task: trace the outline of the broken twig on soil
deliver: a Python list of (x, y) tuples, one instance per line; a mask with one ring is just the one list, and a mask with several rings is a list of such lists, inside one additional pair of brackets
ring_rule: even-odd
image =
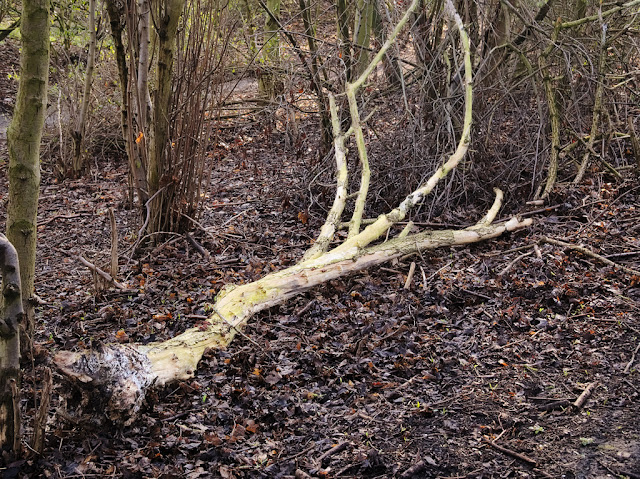
[(623, 373), (628, 374), (635, 360), (637, 354), (640, 349), (640, 342), (639, 342), (634, 351), (630, 360), (627, 364), (623, 372)]
[(640, 271), (621, 265), (620, 264), (610, 260), (605, 257), (594, 252), (584, 247), (547, 237), (544, 236), (540, 238), (540, 242), (552, 244), (574, 250), (596, 259), (605, 264), (612, 266), (632, 275), (640, 275)]
[(324, 460), (331, 456), (339, 453), (346, 449), (349, 444), (348, 440), (333, 446), (316, 459), (316, 461), (320, 466)]
[(509, 271), (522, 259), (532, 254), (532, 252), (529, 252), (522, 254), (517, 257), (508, 264), (503, 270), (498, 273), (498, 276), (503, 276)]
[(75, 256), (79, 261), (86, 266), (92, 271), (96, 273), (104, 279), (109, 283), (112, 284), (118, 288), (124, 290), (129, 289), (123, 284), (114, 279), (111, 275), (98, 267), (92, 263), (91, 263), (81, 256)]
[(597, 381), (589, 384), (580, 395), (573, 404), (573, 407), (577, 410), (581, 409), (592, 394), (599, 383)]
[(534, 467), (537, 465), (537, 462), (533, 459), (525, 455), (504, 447), (496, 444), (496, 443), (485, 437), (484, 436), (483, 440), (492, 447), (501, 452), (512, 457), (522, 461)]
[(401, 479), (407, 479), (413, 477), (418, 474), (422, 472), (425, 469), (426, 465), (424, 460), (420, 460), (400, 474)]
[(409, 290), (411, 286), (411, 282), (412, 282), (415, 271), (416, 266), (415, 262), (412, 262), (410, 266), (409, 272), (407, 276), (407, 278), (405, 282), (404, 287), (405, 290)]

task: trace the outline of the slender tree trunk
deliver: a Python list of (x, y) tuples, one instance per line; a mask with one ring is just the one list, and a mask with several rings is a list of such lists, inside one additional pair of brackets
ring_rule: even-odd
[[(163, 176), (168, 167), (169, 155), (168, 151), (169, 143), (169, 118), (171, 114), (170, 107), (171, 102), (172, 76), (176, 46), (176, 36), (178, 23), (185, 4), (184, 0), (164, 0), (158, 10), (156, 24), (158, 40), (157, 87), (154, 95), (152, 124), (150, 130), (151, 136), (149, 144), (149, 164), (147, 174), (147, 180), (150, 198), (156, 195), (151, 202), (148, 229), (152, 233), (165, 231), (170, 220), (169, 214), (163, 206), (166, 202), (165, 195), (160, 192), (161, 188), (169, 186), (170, 179)], [(161, 181), (167, 182), (161, 185)]]
[(344, 65), (345, 75), (345, 82), (350, 82), (352, 79), (351, 69), (352, 71), (352, 64), (351, 43), (349, 27), (349, 17), (347, 5), (347, 0), (337, 0), (336, 7), (338, 37), (340, 41), (339, 46), (339, 51), (340, 57)]
[(135, 142), (137, 135), (132, 129), (131, 107), (132, 103), (129, 82), (126, 50), (123, 40), (126, 13), (123, 5), (115, 0), (106, 0), (107, 11), (109, 16), (112, 38), (114, 42), (122, 99), (121, 110), (121, 127), (126, 149), (133, 188), (136, 192), (139, 206), (143, 207), (149, 198), (146, 174), (146, 167)]
[(20, 262), (21, 287), (26, 316), (24, 323), (27, 341), (31, 340), (35, 323), (33, 303), (37, 226), (37, 210), (40, 180), (40, 145), (46, 110), (49, 69), (49, 11), (50, 5), (48, 0), (23, 0), (22, 31), (22, 44), (19, 87), (13, 118), (7, 132), (7, 140), (9, 152), (9, 199), (7, 211), (7, 237), (16, 248)]
[[(279, 50), (280, 49), (278, 20), (280, 16), (280, 0), (267, 0), (266, 5), (269, 12), (265, 13), (266, 17), (264, 31), (263, 56), (263, 70), (259, 78), (259, 91), (266, 99), (274, 99), (277, 94), (282, 90), (279, 77), (279, 63), (280, 59)], [(268, 15), (270, 11), (272, 15)]]
[[(387, 36), (386, 29), (390, 21), (386, 4), (379, 0), (374, 0), (374, 31), (377, 42), (380, 46), (385, 43)], [(386, 79), (391, 85), (395, 86), (401, 83), (402, 79), (402, 72), (399, 64), (397, 48), (395, 44), (394, 47), (390, 48), (383, 60), (383, 65)]]
[(256, 33), (256, 28), (254, 22), (254, 16), (250, 6), (248, 0), (243, 0), (242, 5), (242, 16), (243, 14), (242, 22), (243, 28), (246, 28), (247, 41), (248, 48), (252, 58), (257, 50), (256, 45), (256, 41), (255, 37)]
[(5, 236), (0, 233), (0, 266), (2, 273), (2, 304), (0, 320), (0, 451), (10, 451), (10, 459), (14, 459), (20, 452), (20, 413), (18, 391), (20, 376), (20, 345), (19, 330), (23, 312), (22, 300), (20, 292), (21, 283), (17, 251)]
[(321, 157), (330, 149), (332, 139), (331, 124), (327, 99), (323, 91), (319, 65), (323, 62), (320, 60), (315, 38), (316, 33), (311, 15), (311, 5), (303, 0), (299, 0), (299, 3), (302, 15), (305, 32), (308, 42), (309, 52), (311, 56), (311, 70), (315, 83), (318, 87), (316, 92), (318, 96), (318, 104), (321, 121)]
[(538, 57), (538, 64), (544, 87), (548, 106), (551, 141), (547, 177), (544, 189), (541, 198), (546, 200), (552, 191), (557, 179), (560, 141), (560, 114), (556, 98), (556, 92), (553, 86), (549, 62), (549, 58), (554, 49), (560, 28), (559, 18), (555, 25), (549, 44), (545, 49)]
[(96, 35), (95, 14), (95, 0), (89, 0), (89, 19), (88, 28), (90, 35), (87, 64), (85, 74), (85, 79), (83, 91), (83, 95), (80, 112), (77, 118), (75, 127), (71, 135), (73, 140), (73, 148), (72, 173), (75, 178), (79, 177), (85, 166), (85, 156), (82, 151), (85, 128), (89, 108), (97, 43)]
[(149, 83), (148, 79), (149, 65), (150, 27), (150, 5), (148, 0), (138, 0), (139, 15), (138, 38), (139, 47), (138, 56), (137, 83), (138, 115), (138, 120), (140, 131), (147, 132), (148, 119), (152, 109), (152, 104), (149, 89)]
[(355, 55), (353, 69), (353, 77), (359, 77), (369, 63), (369, 50), (372, 27), (373, 23), (374, 9), (374, 0), (356, 0), (356, 7), (354, 33), (354, 45)]

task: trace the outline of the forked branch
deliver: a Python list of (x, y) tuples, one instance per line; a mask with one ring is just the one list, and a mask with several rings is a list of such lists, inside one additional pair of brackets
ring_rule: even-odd
[[(346, 200), (347, 184), (346, 152), (344, 143), (348, 133), (341, 133), (334, 99), (330, 97), (333, 124), (337, 174), (337, 190), (333, 205), (315, 244), (297, 265), (272, 273), (254, 282), (235, 287), (226, 287), (218, 295), (213, 306), (214, 314), (198, 327), (189, 329), (176, 337), (160, 343), (103, 346), (87, 353), (63, 352), (56, 355), (55, 363), (67, 376), (100, 392), (99, 397), (106, 399), (105, 409), (111, 420), (127, 422), (133, 421), (149, 388), (192, 377), (206, 349), (226, 347), (254, 314), (277, 305), (318, 285), (422, 250), (478, 242), (529, 226), (532, 220), (512, 219), (496, 226), (492, 223), (502, 203), (502, 193), (496, 189), (496, 200), (487, 214), (475, 226), (460, 230), (428, 231), (410, 234), (408, 229), (400, 237), (380, 242), (391, 226), (404, 219), (411, 208), (420, 203), (447, 174), (458, 165), (467, 151), (470, 142), (472, 103), (472, 74), (469, 41), (460, 18), (449, 0), (447, 4), (447, 11), (458, 28), (464, 53), (465, 113), (461, 139), (455, 151), (426, 183), (407, 196), (397, 207), (361, 231), (356, 230), (341, 244), (330, 250), (329, 245), (339, 224)], [(379, 52), (352, 88), (361, 86), (382, 56)], [(384, 53), (399, 30), (398, 26), (385, 44)], [(419, 0), (412, 2), (413, 9)]]

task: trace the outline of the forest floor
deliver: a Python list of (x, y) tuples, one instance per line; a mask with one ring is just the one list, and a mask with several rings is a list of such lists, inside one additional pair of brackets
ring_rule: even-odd
[[(207, 352), (194, 378), (157, 391), (135, 423), (123, 428), (77, 414), (72, 405), (78, 393), (56, 373), (44, 453), (5, 466), (4, 477), (243, 478), (410, 478), (640, 478), (640, 352), (640, 279), (571, 249), (539, 242), (543, 235), (583, 246), (638, 270), (640, 253), (640, 188), (636, 179), (614, 183), (598, 176), (589, 187), (557, 190), (549, 209), (537, 212), (523, 203), (519, 213), (529, 213), (535, 224), (529, 229), (485, 243), (426, 252), (368, 272), (331, 282), (256, 317), (226, 350)], [(318, 231), (322, 211), (306, 211), (307, 188), (304, 182), (311, 160), (312, 138), (307, 138), (302, 155), (285, 148), (284, 133), (253, 124), (226, 131), (225, 150), (213, 166), (211, 188), (192, 238), (209, 253), (204, 258), (185, 236), (172, 236), (157, 247), (133, 254), (140, 218), (127, 206), (125, 164), (99, 162), (97, 171), (85, 179), (56, 181), (52, 161), (43, 162), (36, 291), (40, 298), (34, 363), (26, 365), (23, 391), (25, 420), (32, 421), (43, 370), (57, 351), (89, 348), (103, 342), (151, 342), (171, 337), (207, 317), (207, 305), (224, 284), (248, 282), (297, 262)], [(118, 230), (121, 280), (129, 290), (125, 292), (101, 285), (77, 259), (79, 255), (105, 269), (110, 255), (109, 207), (114, 209)], [(6, 160), (2, 160), (0, 195), (6, 200)], [(591, 393), (580, 408), (572, 405), (587, 387)], [(411, 262), (416, 263), (416, 274), (404, 288)], [(442, 216), (444, 222), (460, 221)]]

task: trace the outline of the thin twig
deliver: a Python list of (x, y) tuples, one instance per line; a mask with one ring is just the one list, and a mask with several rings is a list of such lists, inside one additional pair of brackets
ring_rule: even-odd
[(577, 410), (581, 409), (592, 394), (599, 383), (596, 381), (589, 384), (580, 395), (573, 404), (573, 407)]
[(124, 290), (129, 289), (123, 284), (114, 279), (110, 274), (104, 271), (92, 263), (91, 263), (81, 256), (76, 256), (77, 260), (86, 266), (92, 271), (96, 273), (108, 282), (112, 284), (118, 288)]
[(422, 283), (423, 288), (423, 292), (424, 290), (426, 293), (427, 287), (427, 280), (425, 272), (422, 266), (420, 266), (421, 273), (423, 280), (423, 285)]
[(405, 282), (404, 287), (405, 290), (409, 290), (412, 282), (415, 271), (416, 266), (415, 262), (412, 262), (410, 266), (409, 272), (407, 276), (407, 278)]
[(138, 236), (137, 240), (134, 244), (132, 250), (135, 251), (138, 247), (142, 240), (145, 231), (147, 227), (150, 220), (151, 212), (151, 202), (162, 192), (168, 187), (168, 185), (161, 188), (157, 191), (146, 201), (145, 205), (146, 213), (145, 220), (138, 232)]
[(634, 351), (630, 360), (626, 366), (623, 372), (623, 373), (628, 374), (630, 371), (630, 369), (635, 360), (636, 356), (636, 355), (640, 349), (640, 342), (639, 342)]
[(520, 251), (526, 250), (531, 248), (531, 244), (529, 244), (517, 247), (507, 250), (503, 251), (499, 251), (487, 254), (485, 256), (489, 257), (500, 256), (504, 256), (508, 254)]
[(531, 251), (520, 255), (510, 262), (503, 270), (498, 273), (498, 276), (503, 276), (515, 266), (519, 261), (525, 257), (529, 256), (533, 253)]
[(75, 214), (66, 214), (68, 215), (61, 214), (55, 215), (45, 220), (43, 220), (37, 224), (38, 228), (47, 225), (52, 222), (58, 219), (71, 219), (83, 216), (91, 216), (94, 214), (92, 213), (77, 213)]
[(118, 234), (114, 211), (113, 208), (108, 208), (111, 231), (111, 257), (110, 270), (111, 276), (115, 279), (118, 275)]
[(34, 420), (32, 443), (33, 450), (39, 454), (43, 453), (46, 430), (52, 387), (52, 377), (50, 368), (45, 368), (43, 372), (43, 386), (40, 399), (41, 402)]
[(204, 247), (197, 242), (190, 234), (186, 233), (185, 236), (188, 241), (197, 252), (203, 257), (208, 260), (210, 259), (210, 255), (208, 251), (204, 249)]
[(492, 447), (501, 452), (512, 457), (520, 460), (534, 467), (537, 465), (537, 462), (533, 459), (525, 455), (504, 447), (497, 444), (485, 437), (484, 436), (483, 440)]
[(316, 462), (321, 465), (323, 461), (327, 458), (340, 452), (346, 449), (350, 442), (346, 441), (333, 446), (316, 459)]
[(584, 247), (571, 244), (566, 242), (543, 236), (540, 240), (540, 242), (553, 244), (574, 250), (596, 259), (601, 262), (619, 269), (627, 273), (640, 276), (640, 271), (621, 265), (620, 264), (610, 260), (605, 257), (594, 252)]
[(430, 276), (427, 280), (427, 282), (431, 280), (441, 272), (450, 266), (455, 261), (450, 261), (449, 263), (439, 269)]

